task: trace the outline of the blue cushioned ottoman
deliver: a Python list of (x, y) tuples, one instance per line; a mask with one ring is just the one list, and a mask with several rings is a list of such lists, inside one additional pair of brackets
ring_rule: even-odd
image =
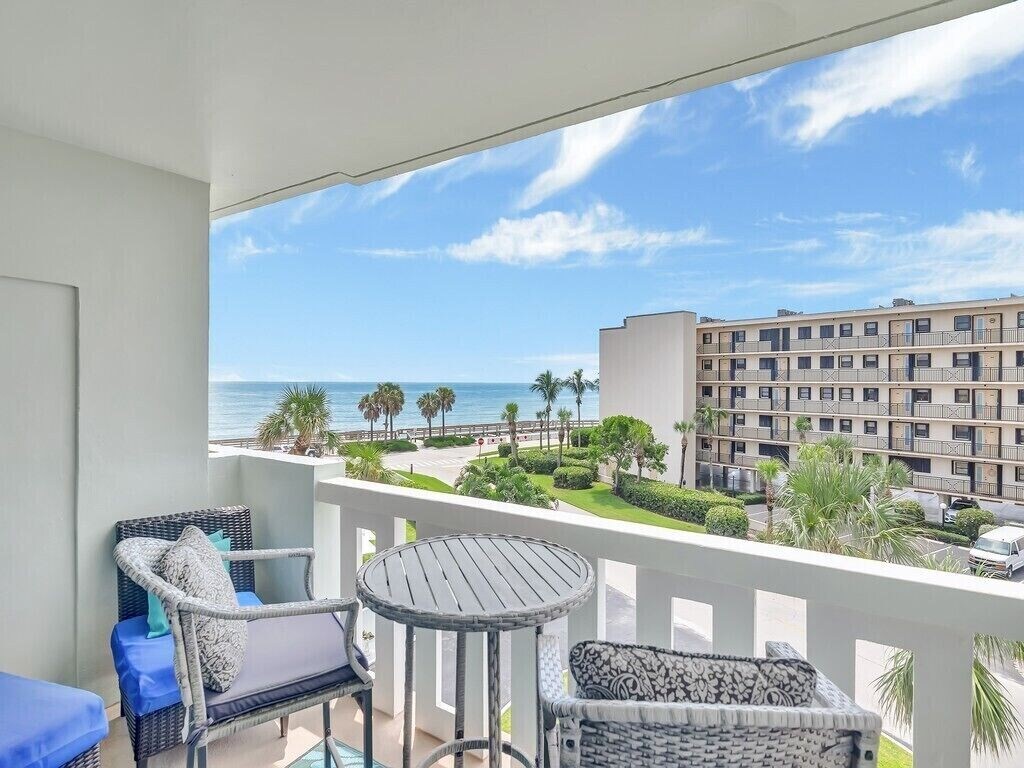
[(0, 768), (59, 768), (87, 754), (108, 735), (108, 725), (102, 700), (93, 693), (56, 684), (0, 673)]

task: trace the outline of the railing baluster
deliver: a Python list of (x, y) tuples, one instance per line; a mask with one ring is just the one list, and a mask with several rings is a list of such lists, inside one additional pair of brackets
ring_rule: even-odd
[(806, 606), (806, 628), (808, 660), (852, 698), (855, 694), (856, 638), (848, 626), (849, 614), (829, 604), (808, 600)]
[[(392, 716), (397, 716), (404, 710), (404, 663), (405, 627), (375, 616), (375, 638), (374, 643), (376, 654), (374, 692), (374, 707)], [(377, 551), (382, 551), (405, 541), (405, 520), (381, 515), (374, 530)], [(351, 581), (343, 580), (343, 584), (349, 584), (353, 594), (355, 573), (353, 569)], [(342, 565), (343, 576), (352, 567), (348, 565)], [(348, 549), (343, 540), (342, 552)], [(342, 510), (342, 518), (347, 517)]]
[(936, 628), (928, 630), (928, 637), (914, 653), (914, 699), (913, 722), (914, 764), (931, 768), (963, 768), (971, 763), (971, 732), (973, 639), (971, 635)]
[(636, 639), (637, 643), (671, 648), (673, 644), (673, 600), (675, 593), (673, 577), (663, 572), (641, 567), (636, 567), (636, 601), (635, 605)]
[(537, 696), (536, 675), (529, 672), (536, 669), (536, 650), (537, 636), (535, 628), (528, 628), (511, 632), (511, 661), (512, 669), (521, 671), (511, 676), (512, 743), (529, 757), (533, 757), (537, 747)]

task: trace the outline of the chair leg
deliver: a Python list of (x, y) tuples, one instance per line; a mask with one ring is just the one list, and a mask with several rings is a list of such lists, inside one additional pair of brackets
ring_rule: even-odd
[(359, 696), (363, 718), (363, 742), (364, 768), (373, 768), (373, 740), (372, 719), (373, 715), (372, 694), (371, 690), (363, 691)]
[(141, 758), (136, 761), (136, 768), (148, 768), (148, 758)]
[[(325, 702), (322, 706), (323, 718), (324, 740), (324, 768), (331, 768), (332, 763), (329, 745), (331, 738), (331, 721), (330, 702)], [(341, 766), (336, 767), (341, 768)]]
[(203, 746), (198, 747), (197, 754), (197, 768), (207, 768), (207, 746), (203, 745)]
[(281, 738), (287, 737), (289, 728), (289, 717), (290, 716), (286, 715), (280, 718), (280, 734)]
[(186, 764), (187, 768), (195, 768), (196, 748), (193, 744), (186, 744), (186, 751), (187, 755), (186, 760)]

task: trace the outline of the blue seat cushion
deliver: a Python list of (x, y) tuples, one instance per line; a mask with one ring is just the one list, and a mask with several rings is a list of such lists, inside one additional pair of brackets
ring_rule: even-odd
[[(180, 703), (181, 699), (173, 667), (173, 638), (170, 634), (154, 638), (148, 638), (149, 629), (146, 614), (116, 623), (111, 636), (111, 646), (115, 669), (119, 678), (122, 695), (130, 708), (138, 717)], [(241, 592), (237, 594), (240, 607), (263, 604), (253, 592)]]
[[(332, 614), (309, 615), (264, 619), (249, 622), (247, 652), (240, 673), (228, 690), (223, 692), (207, 691), (207, 713), (213, 722), (222, 722), (263, 707), (274, 705), (297, 697), (356, 681), (357, 675), (350, 665), (345, 646), (345, 631)], [(358, 647), (356, 653), (360, 664), (366, 667), (367, 661)]]
[(108, 735), (108, 725), (102, 700), (93, 693), (60, 685), (0, 673), (0, 768), (58, 768), (96, 745)]

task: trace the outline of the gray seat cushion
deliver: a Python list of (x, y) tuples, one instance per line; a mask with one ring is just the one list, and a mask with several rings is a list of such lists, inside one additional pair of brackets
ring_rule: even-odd
[[(358, 677), (349, 663), (345, 648), (345, 632), (331, 613), (263, 619), (249, 622), (248, 650), (240, 672), (230, 689), (224, 692), (207, 691), (207, 715), (215, 722), (221, 722), (258, 709), (353, 681)], [(357, 649), (358, 662), (366, 668), (366, 657)]]

